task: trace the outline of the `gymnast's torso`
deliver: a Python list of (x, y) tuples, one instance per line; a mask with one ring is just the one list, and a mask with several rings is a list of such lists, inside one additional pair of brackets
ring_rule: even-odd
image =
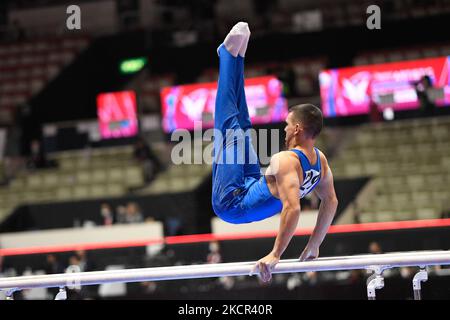
[[(288, 151), (283, 151), (289, 156), (297, 157), (300, 164), (299, 180), (301, 184), (299, 192), (300, 198), (304, 197), (308, 194), (313, 191), (323, 176), (324, 172), (322, 169), (324, 160), (324, 156), (319, 149), (315, 148), (312, 152), (306, 152), (305, 150), (295, 149), (291, 149)], [(266, 171), (265, 176), (265, 181), (271, 194), (275, 197), (280, 199), (273, 168), (269, 166)]]

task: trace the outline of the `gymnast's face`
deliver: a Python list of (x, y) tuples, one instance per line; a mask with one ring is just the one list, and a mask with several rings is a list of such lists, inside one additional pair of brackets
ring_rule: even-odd
[(295, 143), (295, 137), (298, 132), (299, 128), (299, 124), (294, 120), (292, 112), (289, 112), (287, 117), (285, 121), (286, 125), (284, 130), (286, 135), (285, 140), (285, 144), (286, 148), (290, 148), (290, 144)]

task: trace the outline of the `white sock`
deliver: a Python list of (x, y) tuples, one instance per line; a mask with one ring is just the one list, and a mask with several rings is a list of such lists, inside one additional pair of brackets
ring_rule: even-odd
[[(233, 56), (236, 57), (240, 52), (242, 44), (244, 43), (247, 36), (249, 37), (249, 32), (248, 24), (243, 22), (239, 22), (233, 27), (226, 37), (223, 43), (228, 52)], [(248, 42), (248, 40), (245, 41)], [(245, 53), (245, 48), (244, 53)]]
[(241, 45), (241, 47), (239, 51), (239, 55), (242, 57), (245, 57), (245, 55), (247, 48), (248, 42), (251, 34), (247, 23), (245, 29), (244, 27), (245, 32), (245, 36)]

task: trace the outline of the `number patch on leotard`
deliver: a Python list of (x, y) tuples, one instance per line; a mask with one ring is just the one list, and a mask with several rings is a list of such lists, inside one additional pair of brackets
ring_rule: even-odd
[(305, 178), (301, 187), (300, 188), (300, 198), (302, 198), (312, 191), (316, 185), (320, 178), (320, 172), (319, 172), (315, 170), (310, 170), (305, 172)]

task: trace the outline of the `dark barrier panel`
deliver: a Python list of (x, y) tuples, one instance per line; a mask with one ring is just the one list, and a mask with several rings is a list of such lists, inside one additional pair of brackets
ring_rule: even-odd
[[(145, 219), (151, 217), (165, 224), (165, 235), (173, 235), (182, 233), (189, 234), (196, 233), (197, 213), (197, 201), (195, 201), (195, 194), (190, 192), (183, 193), (140, 196), (94, 200), (78, 201), (22, 206), (6, 219), (0, 226), (0, 232), (13, 232), (31, 230), (53, 229), (58, 228), (69, 228), (81, 225), (86, 221), (92, 221), (98, 225), (102, 225), (102, 217), (100, 213), (100, 207), (103, 202), (109, 203), (114, 209), (120, 205), (125, 205), (131, 201), (136, 202), (141, 208)], [(178, 221), (180, 226), (177, 230), (170, 230), (169, 227), (175, 223), (169, 221)]]
[[(196, 190), (191, 192), (142, 196), (133, 196), (117, 198), (66, 202), (21, 206), (0, 225), (0, 232), (12, 232), (61, 228), (69, 228), (82, 225), (86, 221), (92, 221), (97, 225), (102, 225), (102, 217), (100, 213), (100, 207), (103, 202), (109, 203), (113, 209), (120, 205), (124, 205), (131, 201), (138, 203), (145, 218), (151, 217), (164, 223), (165, 235), (172, 235), (206, 233), (211, 232), (210, 220), (214, 215), (211, 205), (211, 193), (212, 187), (211, 176), (208, 176)], [(335, 220), (344, 209), (355, 197), (369, 179), (365, 178), (336, 180), (335, 184), (337, 195), (340, 201)]]

